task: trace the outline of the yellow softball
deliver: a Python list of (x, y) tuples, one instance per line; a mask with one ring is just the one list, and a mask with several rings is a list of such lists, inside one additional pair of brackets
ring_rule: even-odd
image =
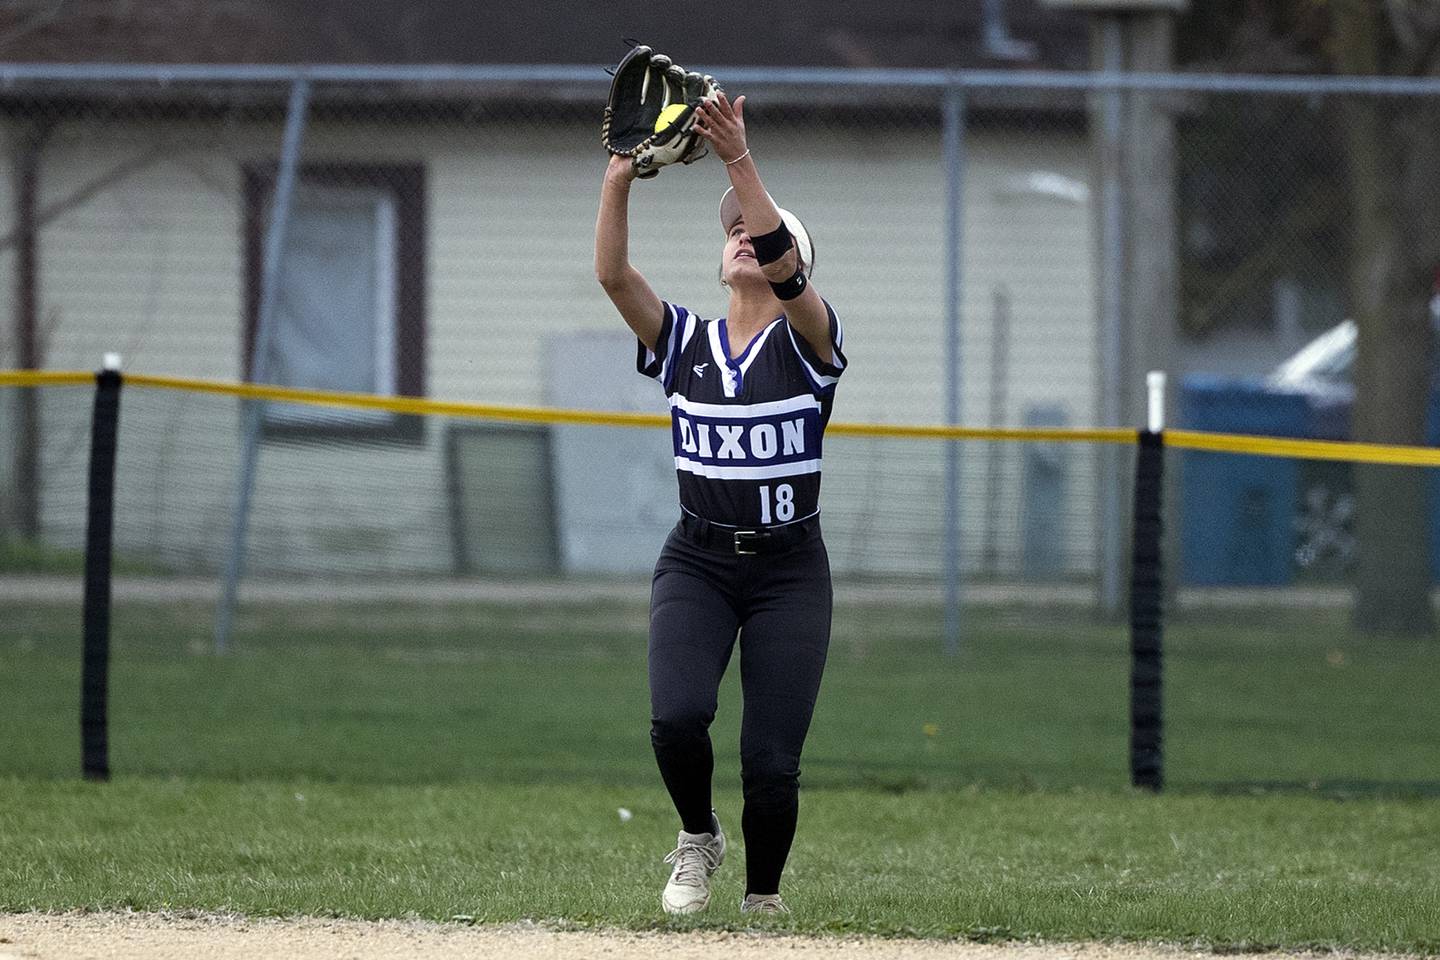
[(657, 118), (654, 127), (654, 132), (658, 133), (679, 119), (686, 110), (686, 105), (682, 103), (674, 103), (664, 109)]

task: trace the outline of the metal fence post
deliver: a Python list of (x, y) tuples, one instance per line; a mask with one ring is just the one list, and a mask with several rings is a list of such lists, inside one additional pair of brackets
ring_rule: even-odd
[[(264, 244), (260, 302), (249, 379), (253, 382), (269, 382), (268, 362), (274, 336), (275, 315), (288, 224), (301, 151), (310, 91), (310, 80), (303, 74), (295, 79), (291, 87), (280, 159)], [(215, 649), (222, 654), (227, 649), (243, 566), (248, 525), (259, 452), (259, 437), (265, 409), (265, 400), (242, 400), (243, 442), (240, 471), (228, 554), (216, 617)]]
[[(38, 213), (42, 152), (54, 126), (50, 120), (36, 120), (20, 126), (15, 141), (18, 149), (14, 152), (14, 214), (16, 219), (15, 306), (16, 344), (20, 368), (38, 369), (43, 366), (40, 312), (39, 235)], [(14, 511), (18, 532), (24, 538), (38, 543), (41, 533), (41, 469), (39, 455), (42, 425), (38, 390), (23, 390), (16, 397), (16, 436), (20, 439), (15, 449), (13, 487)]]
[[(944, 94), (942, 142), (946, 176), (946, 343), (945, 413), (947, 425), (959, 426), (961, 413), (961, 357), (962, 235), (965, 102), (964, 90), (957, 82), (947, 87)], [(960, 645), (961, 564), (960, 559), (960, 487), (959, 440), (945, 444), (944, 577), (944, 652), (949, 655), (957, 655)]]
[[(1121, 426), (1124, 337), (1123, 272), (1125, 267), (1120, 166), (1123, 125), (1121, 88), (1117, 82), (1101, 95), (1099, 160), (1101, 218), (1100, 241), (1099, 378), (1099, 411), (1101, 427)], [(1101, 464), (1098, 600), (1102, 613), (1113, 617), (1120, 613), (1124, 533), (1122, 527), (1124, 488), (1119, 452), (1107, 449), (1100, 452)], [(1102, 28), (1103, 76), (1118, 80), (1124, 64), (1119, 22), (1109, 17)]]
[[(992, 300), (990, 369), (988, 376), (990, 388), (988, 425), (995, 429), (1007, 426), (1010, 323), (1010, 294), (1008, 286), (1001, 282), (993, 289)], [(1001, 573), (1000, 520), (993, 506), (1000, 502), (1003, 483), (1004, 462), (997, 449), (991, 448), (986, 458), (985, 500), (987, 506), (983, 523), (984, 532), (980, 567), (987, 575), (995, 576)]]

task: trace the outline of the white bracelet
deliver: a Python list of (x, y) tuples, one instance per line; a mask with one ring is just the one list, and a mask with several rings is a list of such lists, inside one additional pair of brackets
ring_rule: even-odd
[(726, 165), (732, 165), (741, 161), (750, 154), (751, 150), (747, 147), (746, 151), (739, 156), (732, 160), (726, 161), (721, 161)]

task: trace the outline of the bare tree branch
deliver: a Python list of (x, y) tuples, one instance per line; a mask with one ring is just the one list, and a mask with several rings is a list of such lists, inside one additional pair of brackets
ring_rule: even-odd
[[(36, 213), (36, 230), (47, 225), (66, 212), (85, 203), (94, 196), (134, 174), (164, 159), (175, 151), (175, 143), (161, 142), (142, 153), (118, 164), (110, 170), (80, 187), (69, 195), (54, 202)], [(17, 229), (0, 237), (0, 251), (6, 250), (18, 243), (20, 235)]]

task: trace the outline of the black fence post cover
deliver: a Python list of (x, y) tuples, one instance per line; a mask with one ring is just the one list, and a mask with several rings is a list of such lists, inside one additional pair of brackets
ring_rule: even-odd
[(102, 781), (109, 779), (108, 744), (108, 678), (110, 629), (111, 572), (115, 469), (121, 377), (117, 370), (105, 370), (98, 373), (92, 425), (92, 437), (88, 487), (87, 526), (85, 561), (81, 711), (82, 773), (86, 779)]
[(1140, 437), (1136, 464), (1130, 606), (1131, 647), (1131, 724), (1130, 757), (1132, 785), (1158, 792), (1163, 788), (1163, 620), (1162, 505), (1164, 458), (1164, 444), (1162, 432), (1142, 431)]

